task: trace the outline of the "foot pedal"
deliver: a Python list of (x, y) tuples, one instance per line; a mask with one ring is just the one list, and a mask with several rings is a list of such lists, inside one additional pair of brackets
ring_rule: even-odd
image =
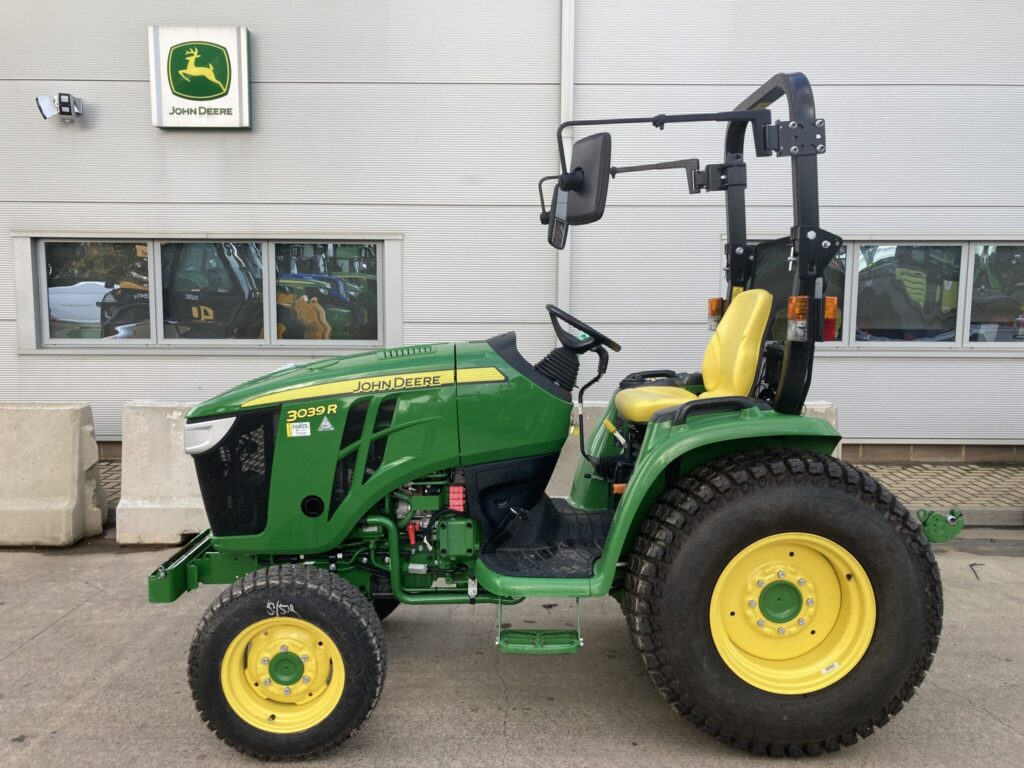
[(583, 645), (583, 639), (580, 630), (580, 619), (579, 598), (576, 602), (576, 630), (548, 629), (527, 629), (503, 628), (503, 606), (499, 600), (498, 607), (497, 632), (496, 644), (503, 653), (508, 653), (540, 655), (577, 653)]

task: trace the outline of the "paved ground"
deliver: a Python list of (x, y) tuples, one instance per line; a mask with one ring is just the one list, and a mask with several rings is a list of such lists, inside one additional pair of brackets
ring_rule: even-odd
[[(679, 719), (658, 696), (641, 669), (617, 605), (609, 599), (584, 603), (585, 649), (575, 657), (502, 656), (493, 648), (493, 607), (401, 607), (385, 623), (389, 655), (388, 677), (380, 705), (364, 729), (339, 752), (316, 764), (366, 766), (714, 766), (781, 765), (751, 758), (720, 745)], [(36, 766), (237, 766), (253, 764), (217, 741), (196, 716), (185, 679), (185, 660), (195, 623), (219, 589), (209, 586), (166, 607), (146, 604), (145, 574), (168, 555), (168, 550), (119, 549), (108, 536), (87, 541), (69, 550), (0, 551), (0, 765), (9, 768)], [(1024, 741), (1024, 542), (1011, 540), (1022, 532), (971, 532), (969, 539), (939, 550), (946, 595), (945, 632), (934, 667), (920, 692), (894, 722), (853, 748), (813, 762), (822, 766), (997, 766), (1018, 764)], [(509, 621), (554, 626), (571, 621), (571, 605), (564, 601), (549, 609), (534, 601), (508, 611)]]
[(863, 465), (865, 469), (892, 489), (909, 508), (924, 507), (942, 509), (955, 506), (964, 510), (970, 520), (970, 512), (986, 510), (1016, 510), (1018, 518), (1024, 511), (1024, 464), (1015, 465), (925, 464)]
[(104, 459), (99, 461), (100, 478), (101, 484), (106, 494), (108, 507), (111, 512), (115, 510), (120, 499), (121, 483), (121, 461), (116, 459)]

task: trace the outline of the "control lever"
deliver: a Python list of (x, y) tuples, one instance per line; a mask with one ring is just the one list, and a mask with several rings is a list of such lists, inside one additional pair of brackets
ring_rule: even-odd
[(583, 398), (586, 390), (600, 380), (606, 371), (609, 363), (609, 355), (604, 346), (600, 345), (594, 348), (599, 360), (596, 375), (579, 389), (577, 405), (576, 409), (581, 453), (585, 459), (595, 467), (600, 474), (601, 464), (600, 459), (591, 456), (586, 452), (583, 417)]

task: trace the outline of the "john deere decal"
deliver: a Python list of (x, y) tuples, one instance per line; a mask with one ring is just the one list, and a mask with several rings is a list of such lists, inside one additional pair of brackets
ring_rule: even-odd
[(209, 42), (193, 41), (176, 45), (170, 48), (167, 58), (167, 76), (171, 91), (177, 96), (190, 100), (201, 101), (219, 98), (228, 93), (231, 81), (230, 55), (224, 47)]

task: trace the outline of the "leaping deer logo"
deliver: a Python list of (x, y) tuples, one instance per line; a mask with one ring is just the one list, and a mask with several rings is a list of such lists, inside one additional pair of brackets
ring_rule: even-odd
[(227, 94), (231, 86), (231, 62), (227, 49), (220, 45), (202, 41), (187, 41), (174, 46), (170, 49), (167, 61), (167, 74), (170, 88), (173, 94), (179, 97), (191, 100), (200, 100), (218, 99)]
[(205, 66), (198, 66), (195, 61), (202, 56), (196, 47), (192, 47), (187, 50), (185, 56), (187, 63), (185, 68), (178, 70), (178, 74), (187, 82), (191, 82), (190, 77), (202, 77), (219, 86), (221, 95), (227, 90), (226, 86), (217, 79), (212, 63)]

